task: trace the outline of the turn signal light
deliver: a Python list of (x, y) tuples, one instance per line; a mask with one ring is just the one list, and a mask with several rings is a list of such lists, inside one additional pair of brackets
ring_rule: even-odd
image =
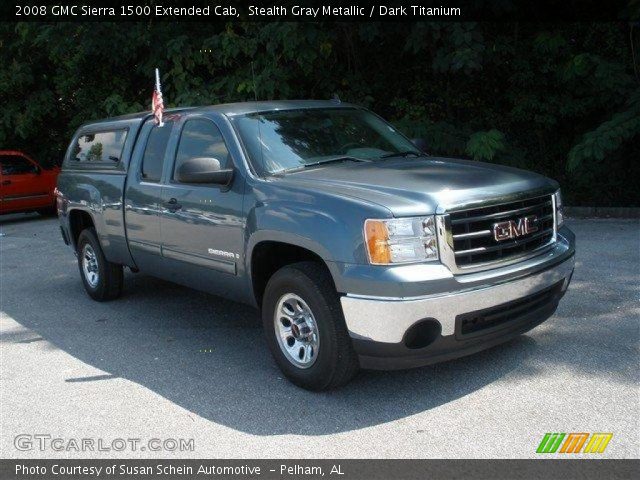
[(411, 263), (438, 260), (438, 254), (434, 217), (411, 217), (409, 218), (387, 219), (368, 219), (365, 223), (365, 242), (370, 263), (380, 265)]

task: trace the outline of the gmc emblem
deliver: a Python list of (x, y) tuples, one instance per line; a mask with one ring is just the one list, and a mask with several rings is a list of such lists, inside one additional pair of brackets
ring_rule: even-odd
[(532, 215), (530, 216), (522, 217), (516, 221), (512, 220), (493, 224), (493, 233), (494, 239), (498, 242), (523, 236), (538, 231), (537, 219), (538, 220), (536, 215)]

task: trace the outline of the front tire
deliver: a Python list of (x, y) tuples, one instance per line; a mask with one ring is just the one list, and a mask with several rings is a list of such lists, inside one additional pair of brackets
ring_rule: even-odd
[(359, 368), (357, 356), (353, 348), (344, 320), (338, 296), (331, 278), (325, 267), (317, 262), (300, 262), (282, 268), (273, 275), (266, 286), (262, 307), (263, 325), (268, 345), (276, 362), (286, 377), (295, 384), (303, 388), (316, 391), (332, 389), (346, 384), (357, 372)]
[(95, 301), (106, 301), (114, 299), (120, 296), (123, 288), (123, 267), (107, 261), (103, 253), (94, 228), (89, 228), (82, 231), (79, 236), (77, 244), (77, 251), (78, 265), (83, 283), (86, 291)]

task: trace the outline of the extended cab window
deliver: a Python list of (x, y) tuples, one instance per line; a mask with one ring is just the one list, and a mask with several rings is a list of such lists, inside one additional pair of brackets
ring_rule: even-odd
[(0, 166), (2, 175), (11, 175), (34, 174), (38, 172), (38, 167), (25, 158), (20, 156), (9, 155), (7, 156), (0, 156)]
[(141, 175), (144, 181), (153, 182), (158, 182), (161, 180), (166, 149), (173, 125), (173, 121), (168, 121), (161, 127), (153, 125), (149, 134), (145, 148), (141, 164)]
[(118, 130), (89, 133), (79, 136), (75, 144), (71, 157), (71, 161), (84, 162), (97, 162), (110, 163), (114, 164), (120, 161), (127, 133), (127, 130)]
[(220, 163), (221, 169), (227, 168), (230, 162), (229, 157), (229, 153), (221, 133), (217, 126), (209, 120), (201, 119), (193, 119), (186, 122), (181, 134), (174, 169), (174, 174), (184, 161), (190, 158), (203, 157), (209, 157), (216, 158)]

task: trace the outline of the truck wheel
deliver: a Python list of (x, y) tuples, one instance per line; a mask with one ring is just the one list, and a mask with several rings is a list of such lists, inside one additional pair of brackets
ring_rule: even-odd
[(100, 301), (106, 301), (119, 297), (122, 291), (123, 283), (123, 270), (122, 266), (106, 261), (94, 228), (87, 228), (80, 233), (77, 244), (77, 250), (78, 264), (82, 280), (87, 293), (95, 300)]
[(268, 345), (278, 365), (288, 379), (300, 387), (311, 390), (327, 390), (346, 384), (357, 372), (359, 367), (357, 356), (353, 348), (344, 320), (338, 296), (330, 276), (323, 266), (315, 262), (300, 262), (282, 268), (273, 275), (266, 286), (262, 307), (262, 318)]

